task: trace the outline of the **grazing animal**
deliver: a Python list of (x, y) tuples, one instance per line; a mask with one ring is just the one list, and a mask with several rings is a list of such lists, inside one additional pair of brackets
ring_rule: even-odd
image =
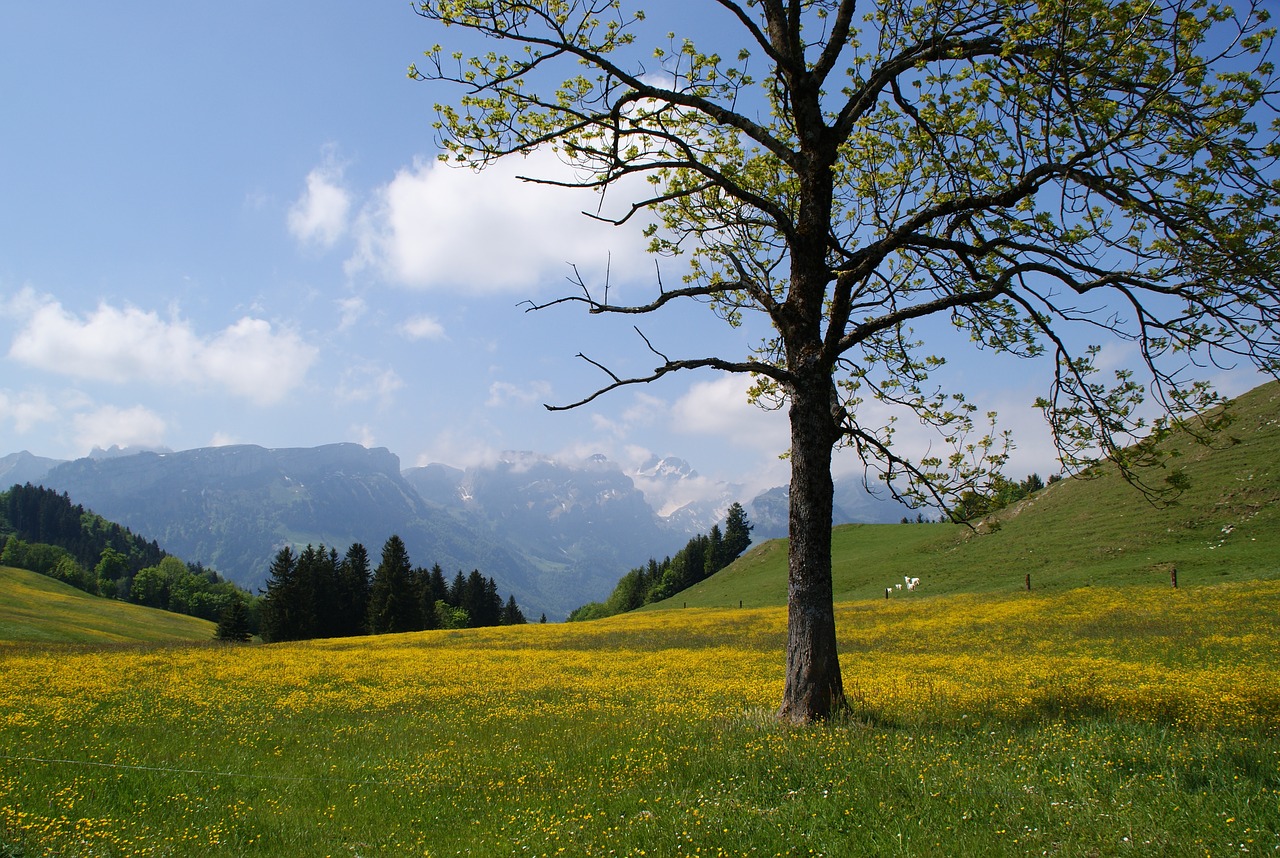
[(899, 590), (899, 591), (903, 589), (903, 584), (896, 584), (894, 589)]
[(908, 590), (913, 591), (919, 586), (920, 580), (918, 577), (913, 577), (903, 576)]

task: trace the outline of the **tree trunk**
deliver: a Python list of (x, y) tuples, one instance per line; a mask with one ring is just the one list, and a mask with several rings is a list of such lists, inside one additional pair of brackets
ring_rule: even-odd
[(834, 441), (830, 377), (825, 373), (813, 373), (806, 384), (797, 384), (792, 391), (790, 408), (791, 436), (791, 462), (788, 595), (788, 637), (786, 675), (780, 719), (794, 723), (805, 723), (826, 718), (846, 704), (837, 650), (833, 602), (831, 555), (831, 527), (833, 503), (831, 464)]

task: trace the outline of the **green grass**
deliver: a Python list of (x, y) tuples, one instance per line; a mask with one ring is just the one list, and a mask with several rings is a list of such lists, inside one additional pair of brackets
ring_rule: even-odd
[[(833, 533), (839, 643), (852, 712), (830, 724), (788, 729), (776, 723), (785, 641), (785, 542), (769, 542), (666, 605), (598, 622), (443, 632), (268, 646), (213, 646), (209, 624), (190, 638), (204, 645), (50, 646), (155, 635), (158, 621), (200, 622), (144, 610), (109, 635), (100, 613), (134, 607), (81, 595), (48, 579), (0, 569), (0, 635), (36, 641), (0, 645), (0, 856), (642, 856), (1210, 856), (1280, 854), (1280, 476), (1279, 388), (1271, 384), (1241, 399), (1232, 435), (1213, 449), (1184, 447), (1178, 460), (1192, 484), (1177, 506), (1151, 507), (1111, 474), (1058, 483), (976, 532), (949, 525), (853, 526)], [(916, 593), (883, 591), (909, 573), (924, 582)]]
[(215, 626), (208, 621), (89, 595), (54, 579), (24, 570), (0, 566), (0, 641), (90, 644), (148, 642), (202, 642), (212, 639)]
[(803, 729), (781, 727), (771, 716), (780, 684), (782, 609), (658, 611), (590, 623), (427, 633), (295, 644), (54, 651), (44, 646), (0, 648), (0, 837), (28, 856), (650, 855), (1167, 856), (1273, 854), (1280, 849), (1280, 658), (1273, 644), (1280, 584), (1259, 582), (1182, 589), (1095, 587), (1082, 593), (969, 595), (918, 600), (848, 602), (839, 610), (846, 679), (860, 706), (850, 718)]
[[(921, 590), (911, 594), (894, 592), (894, 598), (917, 598), (958, 593), (1010, 592), (1024, 588), (1028, 573), (1034, 589), (1059, 592), (1080, 587), (1170, 583), (1175, 568), (1180, 587), (1280, 577), (1280, 383), (1271, 382), (1235, 400), (1233, 425), (1208, 448), (1181, 438), (1170, 445), (1176, 455), (1169, 464), (1190, 478), (1190, 488), (1171, 505), (1153, 505), (1109, 468), (1099, 467), (1095, 475), (1059, 481), (993, 518), (998, 527), (983, 525), (976, 532), (959, 525), (848, 525), (833, 531), (833, 576), (836, 601), (877, 598), (908, 575), (922, 579)], [(786, 601), (786, 541), (776, 540), (757, 546), (721, 573), (677, 595), (661, 608), (679, 604), (693, 607), (785, 605)], [(1167, 471), (1157, 471), (1149, 476), (1160, 482)]]

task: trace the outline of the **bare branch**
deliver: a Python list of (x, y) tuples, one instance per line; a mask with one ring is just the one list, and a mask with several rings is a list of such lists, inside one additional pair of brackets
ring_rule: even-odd
[(684, 370), (703, 369), (713, 369), (725, 372), (740, 373), (752, 373), (766, 375), (784, 383), (787, 377), (786, 373), (766, 364), (750, 362), (732, 362), (713, 357), (670, 361), (666, 361), (649, 375), (626, 378), (621, 378), (598, 362), (579, 354), (578, 356), (605, 372), (614, 381), (582, 399), (566, 405), (543, 405), (547, 410), (552, 412), (572, 410), (587, 404), (605, 394), (622, 387), (652, 383), (667, 375)]

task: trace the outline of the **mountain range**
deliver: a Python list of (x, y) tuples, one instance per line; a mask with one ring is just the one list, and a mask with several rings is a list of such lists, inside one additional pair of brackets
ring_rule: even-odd
[[(600, 455), (573, 463), (530, 452), (508, 452), (491, 464), (463, 469), (441, 464), (404, 469), (391, 451), (346, 443), (310, 448), (269, 449), (248, 444), (177, 451), (109, 450), (69, 462), (19, 452), (0, 458), (0, 486), (29, 482), (67, 493), (73, 501), (127, 527), (189, 562), (198, 561), (251, 590), (263, 585), (271, 559), (284, 545), (326, 544), (342, 552), (354, 541), (365, 544), (375, 565), (387, 536), (399, 534), (417, 565), (439, 564), (447, 575), (476, 568), (496, 580), (502, 592), (513, 594), (528, 616), (559, 619), (581, 604), (603, 598), (627, 570), (674, 553), (693, 535), (710, 531), (733, 501), (744, 503), (756, 542), (786, 534), (787, 488), (778, 487), (744, 501), (741, 486), (706, 483), (683, 459), (656, 457), (631, 473)], [(874, 496), (856, 479), (838, 481), (835, 523), (898, 521), (907, 510), (892, 500)], [(663, 498), (657, 507), (646, 498)]]

